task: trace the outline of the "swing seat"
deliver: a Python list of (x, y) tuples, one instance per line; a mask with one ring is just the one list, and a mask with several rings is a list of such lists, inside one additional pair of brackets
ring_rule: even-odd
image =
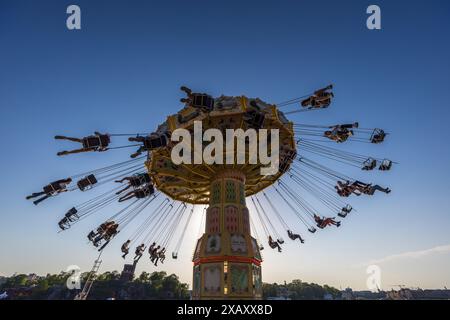
[(375, 168), (377, 164), (376, 160), (372, 158), (369, 158), (363, 162), (363, 165), (362, 170), (370, 171), (374, 169)]
[(172, 252), (172, 257), (173, 259), (177, 259), (178, 257), (178, 253), (176, 252)]
[(349, 204), (347, 204), (342, 210), (348, 213), (350, 213), (352, 210), (353, 209), (351, 205)]
[(71, 218), (75, 218), (77, 220), (79, 218), (77, 214), (78, 212), (78, 210), (74, 207), (73, 207), (65, 214), (65, 218), (67, 218), (70, 222)]
[(260, 245), (259, 248), (260, 251), (264, 250), (264, 246), (262, 245)]
[(310, 227), (309, 229), (308, 227), (308, 231), (312, 233), (315, 233), (317, 231), (314, 227)]
[(308, 97), (310, 98), (304, 99), (305, 100), (301, 101), (301, 105), (302, 107), (306, 107), (310, 105), (312, 101), (312, 97)]
[(393, 164), (391, 160), (385, 159), (384, 159), (378, 169), (382, 171), (389, 171), (391, 169), (392, 165)]
[(43, 191), (48, 195), (52, 195), (56, 193), (57, 193), (63, 189), (60, 183), (54, 182), (51, 183), (43, 187)]
[(337, 214), (339, 215), (338, 216), (342, 218), (344, 218), (349, 214), (346, 212), (341, 212)]
[(92, 173), (84, 178), (78, 181), (77, 184), (78, 188), (82, 191), (85, 191), (91, 189), (93, 185), (97, 183), (98, 182), (96, 178)]
[(370, 142), (376, 144), (382, 143), (384, 141), (386, 134), (383, 129), (376, 128), (373, 132), (370, 139)]
[(100, 138), (97, 136), (89, 136), (82, 139), (82, 144), (84, 149), (97, 148), (102, 146), (102, 142)]
[(284, 239), (280, 237), (280, 238), (277, 239), (277, 241), (279, 244), (283, 244), (284, 243)]
[(278, 246), (277, 247), (277, 242), (269, 242), (269, 246), (273, 249), (277, 248)]
[(167, 146), (168, 142), (168, 138), (166, 134), (152, 133), (150, 136), (145, 138), (144, 143), (144, 148), (147, 150), (151, 150)]
[(192, 105), (192, 107), (197, 108), (203, 109), (209, 112), (213, 110), (214, 106), (214, 98), (212, 98), (212, 96), (205, 94), (193, 94)]

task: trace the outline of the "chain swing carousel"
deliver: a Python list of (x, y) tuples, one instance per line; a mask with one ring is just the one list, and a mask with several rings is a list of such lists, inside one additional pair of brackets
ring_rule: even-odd
[[(49, 183), (42, 191), (31, 194), (27, 199), (39, 198), (33, 202), (38, 204), (48, 198), (70, 191), (94, 192), (99, 185), (112, 184), (111, 189), (67, 210), (58, 223), (61, 232), (66, 230), (92, 215), (97, 214), (114, 203), (119, 203), (121, 209), (88, 234), (89, 241), (101, 253), (119, 233), (126, 238), (121, 247), (122, 259), (127, 259), (131, 249), (135, 248), (131, 273), (147, 250), (152, 265), (164, 264), (167, 249), (173, 249), (171, 257), (176, 259), (196, 206), (203, 206), (205, 219), (204, 233), (198, 239), (193, 256), (193, 288), (192, 295), (194, 299), (257, 299), (262, 297), (261, 252), (266, 242), (269, 248), (282, 253), (283, 233), (292, 241), (305, 242), (304, 233), (315, 234), (317, 230), (340, 226), (343, 219), (355, 209), (345, 201), (349, 196), (374, 195), (375, 191), (389, 193), (391, 189), (370, 183), (361, 182), (320, 163), (320, 159), (337, 162), (366, 171), (389, 171), (395, 163), (389, 159), (365, 155), (330, 147), (330, 143), (343, 144), (351, 141), (376, 144), (382, 143), (387, 135), (382, 129), (360, 129), (359, 123), (328, 125), (313, 125), (297, 123), (288, 120), (287, 115), (329, 108), (333, 98), (332, 85), (313, 93), (278, 104), (269, 104), (257, 98), (222, 96), (216, 98), (204, 93), (195, 93), (185, 87), (180, 88), (186, 93), (183, 109), (171, 116), (152, 133), (126, 134), (104, 134), (97, 132), (93, 135), (82, 138), (59, 136), (54, 138), (81, 144), (79, 149), (58, 152), (59, 156), (87, 152), (104, 152), (116, 149), (135, 148), (131, 159)], [(279, 129), (279, 169), (274, 175), (262, 175), (261, 170), (265, 165), (258, 161), (249, 161), (251, 155), (246, 147), (245, 162), (238, 164), (205, 164), (175, 164), (171, 157), (172, 150), (179, 143), (171, 140), (172, 133), (179, 128), (187, 129), (194, 137), (195, 124), (201, 123), (202, 130), (217, 129), (226, 137), (226, 129)], [(139, 216), (145, 216), (138, 228), (127, 233), (127, 226)], [(297, 218), (303, 232), (285, 221), (292, 215)], [(133, 144), (111, 146), (111, 142), (125, 138)], [(300, 105), (291, 111), (282, 113), (281, 109), (293, 105)], [(257, 223), (264, 232), (264, 241), (258, 236)], [(278, 203), (284, 203), (289, 210), (283, 211)], [(232, 157), (238, 157), (236, 148)], [(204, 142), (202, 150), (208, 147)], [(272, 152), (270, 142), (268, 148)]]

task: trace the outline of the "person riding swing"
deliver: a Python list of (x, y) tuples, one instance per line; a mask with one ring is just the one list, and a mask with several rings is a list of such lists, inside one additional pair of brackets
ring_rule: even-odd
[(377, 166), (377, 162), (376, 160), (372, 158), (369, 158), (363, 162), (363, 165), (362, 170), (369, 171), (373, 170)]
[(341, 124), (329, 127), (332, 130), (328, 130), (324, 132), (324, 136), (338, 143), (342, 143), (346, 141), (349, 137), (354, 135), (352, 128), (358, 128), (359, 124), (356, 122), (352, 124)]
[(321, 218), (321, 217), (315, 214), (314, 215), (314, 219), (318, 228), (324, 229), (326, 226), (333, 225), (337, 227), (340, 227), (341, 223), (340, 221), (335, 221), (335, 218), (325, 217)]
[(166, 247), (162, 248), (158, 254), (160, 262), (163, 263), (164, 263), (165, 257), (166, 248), (164, 248)]
[(67, 187), (72, 181), (71, 177), (66, 179), (62, 179), (52, 182), (49, 184), (43, 187), (43, 191), (41, 192), (34, 193), (26, 197), (27, 200), (38, 197), (44, 195), (43, 197), (32, 202), (36, 205), (50, 197), (64, 192), (68, 192)]
[(110, 228), (115, 224), (117, 224), (113, 221), (108, 221), (103, 223), (95, 230), (97, 231), (90, 231), (87, 237), (88, 237), (89, 241), (91, 241), (95, 247), (98, 247), (99, 243), (103, 240), (106, 234), (106, 231)]
[(122, 202), (133, 198), (134, 196), (138, 199), (142, 199), (152, 195), (155, 191), (153, 185), (149, 184), (146, 185), (140, 188), (129, 192), (123, 196), (119, 198), (118, 202)]
[(328, 108), (331, 103), (331, 101), (334, 96), (333, 92), (328, 91), (333, 88), (333, 85), (330, 85), (326, 87), (318, 90), (314, 92), (314, 94), (301, 102), (301, 106), (304, 107), (309, 107), (308, 109)]
[(148, 252), (151, 258), (151, 256), (153, 251), (156, 246), (156, 242), (153, 242), (149, 247)]
[(278, 249), (278, 252), (282, 252), (282, 249), (280, 245), (277, 241), (274, 241), (272, 237), (269, 234), (268, 242), (269, 246), (273, 249)]
[(299, 240), (302, 244), (304, 243), (304, 239), (302, 239), (302, 237), (298, 234), (294, 234), (291, 230), (287, 230), (288, 236), (291, 240), (295, 241), (296, 239), (300, 239)]
[(105, 241), (105, 243), (100, 247), (98, 251), (102, 251), (109, 243), (119, 232), (118, 229), (119, 225), (118, 223), (114, 223), (106, 228), (103, 238)]
[(58, 223), (58, 225), (62, 231), (63, 231), (69, 228), (70, 226), (70, 222), (68, 218), (66, 217), (62, 218)]
[(149, 174), (147, 173), (140, 173), (142, 174), (132, 175), (134, 176), (124, 177), (123, 179), (114, 181), (117, 183), (122, 183), (127, 180), (128, 184), (124, 189), (117, 191), (116, 194), (117, 195), (127, 190), (132, 187), (137, 188), (145, 184), (151, 183), (151, 178)]
[(125, 258), (129, 253), (129, 246), (131, 242), (131, 240), (127, 240), (126, 242), (122, 244), (121, 249), (122, 254), (123, 252), (122, 258), (125, 259)]
[(214, 99), (212, 96), (205, 93), (193, 93), (192, 90), (184, 86), (183, 86), (179, 89), (186, 93), (186, 98), (184, 98), (180, 99), (181, 102), (186, 104), (187, 106), (191, 106), (191, 107), (200, 109), (205, 112), (209, 112), (213, 110), (214, 108)]
[(338, 184), (343, 185), (345, 185), (351, 188), (353, 193), (359, 192), (363, 194), (369, 195), (373, 195), (376, 191), (384, 192), (384, 193), (388, 194), (392, 191), (388, 188), (384, 188), (378, 185), (367, 184), (357, 180), (352, 183), (350, 185), (348, 180), (345, 184), (343, 184), (339, 181), (338, 180)]
[(162, 261), (160, 262), (163, 263), (165, 258), (165, 253), (166, 249), (163, 247), (159, 252), (158, 249), (159, 248), (161, 247), (159, 245), (154, 252), (153, 257), (151, 259), (155, 266), (157, 266), (158, 261)]
[(142, 256), (145, 251), (145, 244), (144, 243), (140, 244), (137, 248), (136, 246), (135, 253), (134, 261), (138, 261)]
[(142, 154), (143, 152), (148, 151), (167, 146), (171, 135), (169, 131), (166, 131), (161, 133), (157, 132), (152, 133), (147, 136), (142, 136), (130, 137), (127, 139), (131, 142), (138, 142), (143, 144), (137, 151), (130, 156), (131, 158), (135, 158)]
[(158, 252), (161, 247), (161, 246), (158, 245), (157, 247), (152, 250), (150, 259), (152, 263), (154, 263), (155, 266), (157, 266), (158, 258), (159, 260), (158, 253)]
[(79, 219), (79, 216), (77, 214), (78, 212), (76, 208), (74, 207), (73, 207), (65, 214), (65, 218), (67, 218), (69, 222), (73, 222)]
[(349, 204), (348, 204), (340, 210), (342, 211), (338, 213), (338, 216), (342, 218), (345, 218), (353, 209), (351, 205)]
[(61, 156), (71, 154), (89, 152), (103, 152), (108, 150), (109, 143), (110, 143), (110, 134), (102, 134), (96, 131), (93, 135), (81, 138), (76, 138), (57, 135), (57, 136), (53, 137), (58, 140), (66, 140), (80, 143), (82, 144), (82, 148), (69, 151), (62, 151), (57, 153), (58, 156)]

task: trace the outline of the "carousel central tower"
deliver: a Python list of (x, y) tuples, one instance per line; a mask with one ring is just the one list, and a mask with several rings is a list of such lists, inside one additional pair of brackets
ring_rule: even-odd
[(205, 234), (197, 241), (193, 259), (194, 264), (193, 281), (193, 298), (218, 299), (230, 298), (243, 299), (257, 299), (262, 297), (261, 266), (262, 261), (257, 242), (251, 235), (250, 228), (249, 211), (246, 206), (245, 199), (245, 175), (237, 170), (229, 169), (218, 174), (211, 184), (209, 206), (206, 212)]

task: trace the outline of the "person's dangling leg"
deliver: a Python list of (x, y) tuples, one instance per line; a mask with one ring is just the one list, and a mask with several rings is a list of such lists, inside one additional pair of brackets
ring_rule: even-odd
[(382, 188), (382, 187), (378, 185), (374, 185), (373, 187), (372, 185), (372, 189), (375, 191), (377, 191), (377, 190), (381, 192), (383, 192), (387, 194), (391, 192), (392, 191), (388, 188)]
[(95, 151), (95, 148), (93, 147), (91, 148), (82, 148), (69, 151), (62, 151), (57, 153), (58, 156), (61, 156), (71, 154), (83, 153), (86, 152)]
[(34, 193), (26, 197), (26, 199), (36, 198), (36, 197), (46, 194), (45, 192), (37, 192), (39, 193)]
[(127, 190), (132, 186), (130, 185), (129, 185), (123, 189), (118, 191), (119, 192), (114, 193), (117, 195)]
[(301, 105), (304, 107), (309, 106), (307, 105), (311, 105), (312, 101), (312, 98), (310, 97), (306, 99), (301, 102)]
[(124, 177), (124, 178), (120, 180), (117, 180), (114, 182), (119, 183), (123, 183), (125, 181), (129, 181), (132, 179), (129, 177)]
[(122, 202), (130, 199), (134, 197), (134, 191), (132, 191), (119, 198), (118, 202)]
[(130, 155), (131, 158), (135, 158), (142, 154), (143, 150), (144, 152), (144, 147), (140, 147), (136, 152)]
[(135, 137), (130, 137), (129, 136), (128, 141), (133, 142), (141, 142), (141, 143), (145, 141), (145, 137), (143, 136), (139, 136)]
[(66, 140), (74, 142), (82, 143), (83, 141), (83, 139), (70, 137), (62, 136), (57, 135), (57, 136), (54, 137), (55, 139), (60, 140)]
[(52, 195), (45, 195), (45, 196), (37, 200), (33, 201), (34, 204), (37, 205), (41, 202), (45, 200), (51, 196)]

